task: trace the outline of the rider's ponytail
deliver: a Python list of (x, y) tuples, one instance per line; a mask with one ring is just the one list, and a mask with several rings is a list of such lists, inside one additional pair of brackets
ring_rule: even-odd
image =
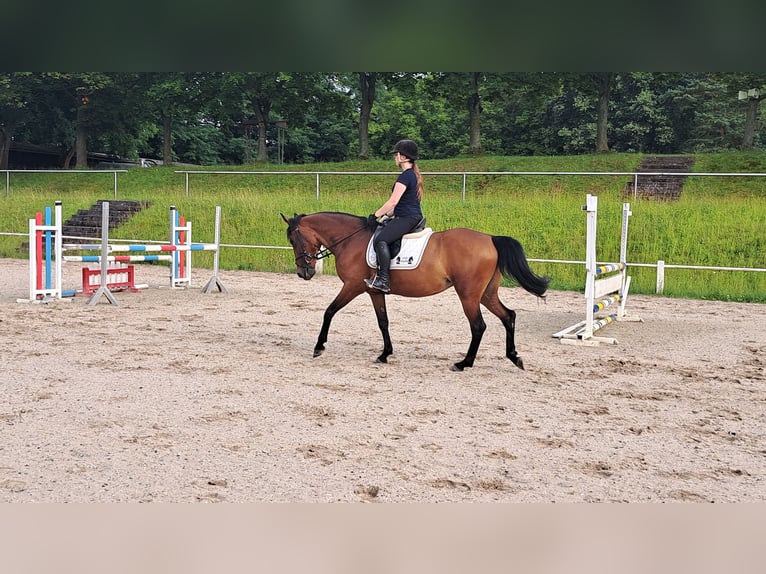
[(417, 180), (417, 194), (418, 200), (422, 201), (424, 193), (424, 189), (423, 180), (421, 173), (418, 166), (415, 161), (412, 161), (412, 169), (416, 176)]

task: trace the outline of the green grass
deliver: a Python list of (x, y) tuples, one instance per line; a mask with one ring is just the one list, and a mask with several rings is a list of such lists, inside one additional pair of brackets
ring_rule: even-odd
[[(628, 262), (654, 264), (661, 258), (668, 264), (765, 268), (766, 264), (766, 177), (689, 177), (679, 202), (662, 202), (622, 197), (629, 176), (602, 176), (468, 175), (463, 201), (463, 175), (427, 175), (424, 208), (430, 226), (437, 230), (463, 226), (494, 234), (511, 235), (521, 241), (530, 259), (584, 260), (586, 218), (581, 208), (588, 192), (599, 195), (598, 259), (612, 262), (618, 258), (622, 202), (631, 201), (632, 213), (628, 251)], [(118, 199), (151, 201), (152, 205), (110, 235), (116, 239), (165, 240), (168, 236), (168, 207), (173, 204), (193, 223), (194, 241), (212, 241), (215, 205), (222, 205), (222, 244), (288, 246), (281, 214), (342, 211), (366, 216), (386, 201), (397, 170), (390, 160), (292, 166), (239, 166), (225, 169), (241, 171), (385, 171), (385, 175), (320, 175), (320, 199), (316, 198), (316, 175), (191, 175), (188, 197), (184, 177), (172, 167), (134, 169), (118, 176)], [(12, 173), (10, 191), (0, 199), (0, 231), (26, 233), (28, 220), (37, 211), (62, 199), (65, 219), (101, 199), (114, 199), (113, 175), (72, 174)], [(633, 172), (642, 159), (637, 153), (555, 157), (482, 157), (420, 162), (424, 172), (534, 171)], [(665, 296), (766, 302), (766, 273), (665, 269)], [(293, 273), (293, 256), (289, 250), (224, 248), (221, 253), (221, 268)], [(694, 171), (723, 173), (766, 172), (766, 153), (728, 153), (697, 155)], [(536, 272), (552, 276), (552, 288), (582, 291), (585, 271), (581, 265), (532, 263)], [(632, 293), (654, 293), (656, 281), (655, 268), (632, 268)], [(0, 257), (26, 258), (22, 237), (0, 236)], [(212, 253), (197, 252), (194, 266), (212, 266)], [(334, 273), (333, 259), (325, 260), (325, 272)]]

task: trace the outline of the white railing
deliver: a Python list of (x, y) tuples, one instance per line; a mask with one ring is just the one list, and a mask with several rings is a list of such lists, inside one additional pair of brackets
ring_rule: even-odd
[(14, 169), (10, 170), (0, 170), (0, 172), (5, 172), (6, 188), (6, 198), (8, 198), (10, 194), (10, 173), (50, 173), (86, 175), (95, 174), (101, 175), (106, 174), (113, 174), (113, 185), (114, 199), (117, 200), (118, 188), (118, 182), (117, 173), (127, 173), (127, 170), (110, 170), (106, 169), (84, 170), (51, 170), (33, 169), (29, 170), (25, 169)]
[[(575, 176), (631, 176), (633, 180), (634, 200), (637, 196), (639, 177), (658, 176), (689, 177), (693, 176), (710, 177), (766, 177), (766, 173), (731, 173), (709, 172), (615, 172), (561, 171), (486, 171), (481, 172), (467, 171), (422, 171), (423, 175), (462, 176), (462, 198), (464, 202), (466, 198), (468, 176), (496, 175), (501, 176), (558, 176), (562, 175)], [(188, 198), (190, 191), (190, 175), (315, 175), (315, 190), (316, 200), (320, 199), (320, 175), (399, 175), (401, 171), (241, 171), (219, 170), (177, 170), (176, 174), (185, 174), (185, 193)]]

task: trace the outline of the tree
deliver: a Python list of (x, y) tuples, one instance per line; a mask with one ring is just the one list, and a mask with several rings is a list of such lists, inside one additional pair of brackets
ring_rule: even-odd
[(479, 87), (481, 83), (482, 73), (472, 71), (469, 75), (469, 89), (467, 97), (467, 105), (469, 117), (469, 154), (474, 155), (481, 155), (483, 151), (481, 140), (481, 123), (480, 119), (482, 110), (481, 98), (479, 92)]
[[(74, 145), (73, 152), (76, 158), (76, 167), (81, 168), (87, 167), (87, 140), (89, 128), (94, 119), (94, 114), (91, 110), (98, 101), (101, 91), (112, 85), (112, 78), (109, 74), (97, 72), (89, 73), (68, 73), (50, 72), (43, 74), (43, 78), (50, 83), (50, 87), (58, 98), (64, 116), (72, 123), (74, 134)], [(67, 157), (71, 157), (71, 152)]]
[(359, 159), (365, 160), (370, 158), (369, 131), (369, 124), (372, 108), (375, 98), (377, 76), (377, 72), (359, 72), (360, 100), (359, 125), (358, 129), (359, 139), (359, 151), (358, 155)]
[(587, 98), (595, 100), (596, 107), (595, 144), (595, 151), (599, 153), (609, 152), (608, 135), (609, 102), (611, 89), (617, 75), (615, 72), (591, 72), (589, 73), (566, 73), (562, 74), (564, 89), (570, 89), (581, 94)]
[(736, 109), (736, 91), (732, 93), (727, 84), (729, 74), (703, 73), (678, 73), (660, 75), (664, 84), (663, 109), (669, 118), (674, 134), (673, 151), (692, 152), (719, 151), (723, 149), (731, 149), (736, 146), (742, 118)]
[[(286, 138), (292, 129), (304, 126), (308, 117), (321, 116), (338, 121), (345, 121), (351, 112), (351, 101), (341, 88), (339, 79), (335, 74), (260, 72), (228, 72), (219, 74), (217, 81), (219, 86), (218, 97), (220, 104), (219, 119), (226, 128), (243, 134), (241, 125), (254, 125), (257, 132), (257, 151), (255, 161), (267, 163), (269, 146), (275, 142), (275, 121), (284, 121), (288, 127)], [(323, 142), (317, 141), (316, 148), (321, 147)]]
[(758, 129), (758, 114), (761, 101), (766, 98), (766, 75), (753, 73), (737, 73), (729, 76), (729, 83), (737, 92), (739, 101), (744, 103), (746, 111), (741, 150), (752, 150), (754, 147), (755, 136)]
[(545, 114), (547, 103), (559, 96), (561, 91), (561, 79), (557, 74), (533, 72), (516, 72), (512, 73), (487, 73), (483, 82), (482, 115), (482, 146), (486, 153), (505, 155), (523, 155), (550, 154), (550, 125)]
[(468, 153), (472, 155), (479, 155), (483, 153), (481, 137), (481, 123), (482, 103), (481, 88), (486, 74), (480, 72), (449, 72), (426, 74), (424, 81), (432, 97), (441, 98), (454, 109), (457, 117), (461, 109), (467, 111)]
[(164, 164), (169, 165), (174, 162), (173, 145), (173, 137), (174, 123), (181, 118), (190, 118), (195, 116), (195, 108), (199, 100), (199, 80), (194, 73), (178, 72), (150, 72), (145, 74), (147, 106), (160, 123), (162, 136), (162, 158)]
[(29, 104), (34, 98), (40, 87), (40, 79), (38, 75), (27, 72), (2, 72), (0, 76), (0, 169), (8, 169), (8, 163), (10, 148), (18, 127), (26, 121), (34, 121), (34, 116)]
[(607, 133), (609, 100), (611, 87), (615, 77), (615, 73), (611, 72), (602, 72), (590, 74), (590, 79), (596, 89), (598, 101), (597, 108), (597, 132), (596, 151), (600, 153), (608, 152), (609, 150)]
[[(79, 168), (87, 165), (88, 149), (128, 156), (154, 155), (169, 164), (176, 160), (210, 164), (249, 161), (267, 162), (278, 148), (280, 160), (299, 162), (344, 160), (353, 155), (362, 158), (386, 156), (396, 140), (409, 137), (421, 145), (423, 159), (486, 153), (510, 155), (603, 153), (611, 150), (623, 152), (668, 153), (764, 148), (759, 133), (759, 104), (766, 96), (766, 73), (702, 73), (602, 72), (586, 73), (384, 72), (310, 73), (267, 72), (45, 73), (0, 72), (0, 166), (7, 166), (11, 141), (58, 147), (65, 166), (76, 156)], [(753, 90), (746, 100), (738, 101), (738, 92)]]
[(670, 108), (667, 96), (667, 79), (678, 81), (670, 75), (642, 72), (623, 73), (618, 76), (610, 93), (610, 103), (612, 110), (610, 114), (610, 148), (615, 151), (623, 152), (662, 153), (672, 153), (677, 142), (669, 114)]

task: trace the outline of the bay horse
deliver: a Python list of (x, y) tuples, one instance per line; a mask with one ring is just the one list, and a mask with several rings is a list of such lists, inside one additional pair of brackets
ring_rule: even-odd
[[(392, 268), (390, 275), (390, 293), (407, 297), (432, 296), (454, 286), (470, 326), (471, 339), (466, 356), (450, 368), (455, 372), (473, 366), (486, 327), (480, 307), (482, 305), (500, 319), (506, 331), (506, 356), (519, 368), (524, 369), (521, 357), (517, 354), (514, 339), (516, 313), (501, 302), (497, 293), (503, 276), (516, 280), (526, 291), (544, 299), (550, 278), (536, 275), (530, 269), (521, 244), (512, 237), (491, 235), (465, 228), (457, 228), (432, 233), (418, 268), (404, 270)], [(362, 293), (367, 292), (371, 299), (383, 340), (383, 350), (376, 362), (386, 363), (393, 350), (386, 307), (386, 294), (367, 287), (364, 281), (375, 273), (366, 262), (367, 247), (374, 230), (366, 218), (346, 213), (319, 212), (311, 214), (295, 214), (291, 219), (280, 213), (287, 226), (287, 237), (293, 248), (298, 276), (307, 281), (314, 277), (316, 261), (332, 255), (336, 257), (336, 272), (344, 285), (324, 313), (323, 323), (313, 352), (315, 358), (324, 352), (331, 322), (336, 313)]]

